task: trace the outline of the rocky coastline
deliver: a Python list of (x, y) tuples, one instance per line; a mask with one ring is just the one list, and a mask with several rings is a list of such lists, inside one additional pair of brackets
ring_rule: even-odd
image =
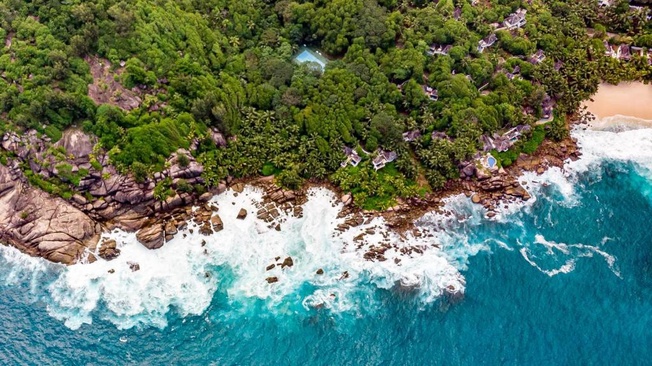
[[(277, 187), (269, 177), (243, 180), (226, 179), (211, 191), (199, 194), (195, 192), (180, 193), (180, 187), (201, 184), (203, 168), (188, 151), (180, 149), (166, 161), (166, 170), (139, 181), (132, 176), (122, 174), (110, 164), (108, 153), (97, 151), (95, 139), (78, 129), (69, 129), (56, 144), (32, 131), (20, 135), (10, 132), (5, 134), (0, 145), (6, 164), (0, 164), (0, 242), (11, 245), (30, 255), (65, 264), (96, 261), (95, 253), (107, 260), (117, 257), (120, 253), (113, 240), (99, 240), (102, 233), (116, 228), (137, 233), (137, 240), (150, 249), (160, 248), (193, 220), (199, 225), (201, 234), (209, 235), (224, 228), (217, 207), (208, 203), (211, 197), (228, 189), (241, 193), (247, 184), (255, 186), (266, 192), (255, 213), (239, 212), (238, 219), (253, 214), (276, 230), (283, 230), (276, 219), (281, 211), (300, 217), (303, 213), (302, 205), (307, 200), (306, 191), (311, 187), (325, 187), (337, 192), (344, 206), (339, 217), (346, 218), (337, 230), (344, 231), (380, 215), (384, 218), (389, 229), (402, 233), (409, 231), (420, 236), (414, 225), (416, 220), (428, 211), (442, 211), (444, 198), (462, 193), (487, 209), (487, 217), (493, 217), (499, 206), (511, 201), (530, 199), (529, 194), (517, 179), (525, 171), (534, 171), (541, 174), (550, 167), (562, 167), (566, 159), (577, 159), (579, 155), (575, 142), (570, 137), (557, 143), (546, 140), (533, 155), (521, 155), (513, 165), (485, 176), (460, 166), (461, 178), (449, 182), (442, 191), (398, 201), (397, 205), (381, 212), (361, 210), (354, 205), (351, 195), (323, 182), (309, 182), (302, 189), (293, 191)], [(48, 193), (33, 185), (26, 171), (41, 178), (60, 178), (64, 174), (72, 180), (78, 179), (77, 192), (66, 199)], [(167, 181), (174, 194), (162, 199), (156, 196), (156, 186)], [(375, 261), (379, 253), (366, 253), (365, 258)], [(215, 132), (215, 144), (223, 143), (223, 138)]]

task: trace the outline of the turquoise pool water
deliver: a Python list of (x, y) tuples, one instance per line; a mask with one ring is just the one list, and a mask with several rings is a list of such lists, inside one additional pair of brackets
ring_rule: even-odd
[(496, 159), (492, 156), (489, 156), (487, 159), (488, 164), (490, 168), (495, 167), (497, 163)]
[(297, 54), (294, 59), (296, 63), (305, 63), (309, 62), (312, 63), (317, 64), (320, 70), (322, 71), (326, 68), (327, 61), (324, 57), (320, 55), (315, 51), (305, 48)]

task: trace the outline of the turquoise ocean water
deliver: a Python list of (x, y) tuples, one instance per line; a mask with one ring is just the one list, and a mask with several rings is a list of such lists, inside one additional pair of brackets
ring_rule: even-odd
[[(329, 243), (329, 233), (292, 236), (289, 230), (306, 226), (287, 224), (285, 245), (259, 238), (257, 243), (239, 245), (238, 257), (189, 264), (187, 268), (207, 270), (210, 276), (187, 277), (182, 254), (169, 263), (166, 257), (149, 258), (161, 262), (161, 275), (147, 272), (147, 262), (141, 257), (142, 278), (109, 282), (106, 271), (66, 269), (4, 249), (0, 253), (0, 365), (122, 365), (126, 364), (245, 365), (305, 364), (310, 365), (496, 365), (649, 364), (652, 359), (652, 178), (652, 129), (621, 132), (597, 131), (575, 132), (586, 156), (563, 172), (555, 170), (542, 176), (524, 177), (537, 201), (506, 209), (499, 220), (489, 221), (463, 197), (451, 203), (458, 219), (447, 222), (444, 236), (438, 238), (444, 258), (464, 276), (464, 297), (438, 296), (420, 291), (400, 291), (377, 278), (394, 279), (395, 269), (377, 272), (344, 256), (330, 262), (311, 251), (310, 241)], [(302, 262), (320, 262), (306, 265), (306, 273), (323, 264), (327, 273), (351, 268), (351, 281), (318, 282), (294, 273), (280, 278), (279, 287), (269, 290), (266, 283), (259, 288), (251, 285), (259, 273), (246, 267), (264, 246), (281, 245), (296, 258), (296, 273), (303, 271)], [(450, 280), (450, 272), (423, 270), (442, 263), (429, 259), (400, 267), (417, 274), (424, 289), (444, 277)], [(336, 294), (338, 300), (320, 307), (311, 306), (322, 291)], [(437, 225), (436, 217), (422, 220), (423, 227)], [(241, 257), (252, 258), (234, 265), (227, 264)], [(123, 254), (130, 257), (128, 245)], [(235, 236), (231, 240), (249, 240)]]

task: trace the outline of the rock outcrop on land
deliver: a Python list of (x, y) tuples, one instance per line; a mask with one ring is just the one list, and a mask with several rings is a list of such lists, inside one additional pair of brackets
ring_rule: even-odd
[(54, 262), (72, 263), (79, 259), (87, 247), (91, 247), (98, 241), (101, 228), (96, 222), (83, 212), (61, 198), (53, 197), (43, 191), (29, 186), (15, 161), (11, 168), (0, 164), (0, 241), (11, 244), (22, 251), (31, 255), (43, 257)]
[[(165, 180), (170, 181), (173, 189), (180, 184), (192, 185), (204, 183), (201, 177), (203, 170), (189, 152), (181, 149), (172, 155), (166, 163), (167, 169), (139, 182), (131, 175), (122, 174), (108, 162), (108, 155), (95, 149), (96, 140), (79, 129), (69, 129), (56, 144), (32, 131), (20, 135), (11, 132), (5, 133), (0, 145), (8, 157), (6, 165), (0, 165), (0, 241), (10, 244), (27, 253), (61, 263), (72, 264), (80, 260), (88, 249), (95, 250), (101, 231), (116, 228), (132, 231), (140, 230), (138, 240), (150, 249), (162, 247), (166, 238), (176, 233), (178, 226), (164, 226), (176, 212), (185, 212), (188, 206), (200, 200), (198, 196), (188, 193), (175, 194), (162, 200), (155, 198), (154, 191), (157, 184)], [(74, 187), (75, 191), (67, 200), (34, 187), (28, 181), (49, 185), (48, 179), (60, 180)], [(216, 220), (214, 224), (219, 229), (220, 223)], [(186, 159), (177, 159), (181, 155), (185, 155)], [(211, 198), (209, 194), (201, 199)]]

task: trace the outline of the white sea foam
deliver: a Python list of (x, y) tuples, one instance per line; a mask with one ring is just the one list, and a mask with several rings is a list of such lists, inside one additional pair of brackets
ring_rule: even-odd
[[(445, 292), (464, 292), (465, 281), (459, 271), (436, 246), (436, 237), (402, 237), (385, 229), (383, 220), (378, 218), (340, 234), (335, 229), (344, 219), (337, 219), (341, 206), (332, 192), (325, 189), (311, 189), (302, 219), (283, 214), (277, 219), (283, 230), (277, 231), (255, 217), (256, 203), (262, 199), (262, 193), (251, 187), (239, 195), (229, 192), (214, 198), (225, 226), (223, 231), (204, 237), (193, 222), (159, 250), (148, 250), (137, 242), (134, 234), (117, 230), (104, 235), (116, 240), (121, 251), (120, 256), (112, 261), (100, 259), (93, 263), (66, 267), (48, 264), (44, 260), (17, 254), (16, 250), (3, 247), (2, 259), (13, 263), (11, 267), (23, 274), (37, 275), (52, 266), (57, 269), (45, 286), (49, 313), (73, 329), (92, 322), (94, 318), (106, 319), (122, 329), (138, 326), (165, 327), (171, 310), (183, 316), (202, 314), (209, 306), (217, 290), (227, 293), (228, 301), (235, 303), (262, 301), (270, 312), (296, 312), (296, 304), (310, 312), (313, 308), (324, 308), (334, 312), (356, 311), (373, 305), (360, 303), (371, 299), (372, 295), (360, 296), (360, 290), (410, 288), (423, 304), (431, 303)], [(384, 254), (385, 261), (370, 261), (363, 258), (364, 253), (379, 242), (392, 245)], [(292, 257), (293, 267), (282, 269), (280, 265), (286, 257)], [(235, 219), (241, 207), (250, 213), (245, 220)], [(367, 231), (365, 242), (355, 242), (354, 237)], [(267, 284), (266, 277), (278, 277), (278, 283)], [(132, 271), (131, 267), (136, 262), (140, 270)], [(272, 270), (265, 270), (270, 263), (276, 265)], [(316, 275), (317, 269), (323, 269), (323, 275)], [(10, 272), (7, 278), (17, 277)]]

